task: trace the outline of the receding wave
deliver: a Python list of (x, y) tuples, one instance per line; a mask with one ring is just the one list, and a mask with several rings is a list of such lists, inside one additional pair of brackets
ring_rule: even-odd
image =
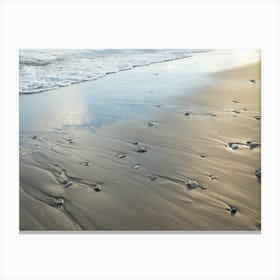
[(174, 60), (193, 56), (197, 52), (207, 51), (209, 50), (173, 49), (137, 49), (131, 50), (127, 49), (121, 50), (106, 49), (100, 50), (88, 50), (84, 49), (70, 50), (33, 50), (20, 50), (19, 63), (19, 71), (20, 85), (19, 92), (23, 94), (36, 93), (53, 89), (85, 81), (93, 80), (101, 78), (107, 75), (122, 71), (130, 70), (136, 67)]

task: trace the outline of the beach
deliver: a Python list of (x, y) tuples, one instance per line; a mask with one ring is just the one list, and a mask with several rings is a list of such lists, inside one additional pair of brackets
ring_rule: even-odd
[[(47, 102), (48, 94), (42, 93), (30, 96), (21, 96), (22, 115), (31, 117), (22, 117), (20, 123), (22, 128), (20, 142), (23, 146), (20, 156), (20, 230), (25, 231), (50, 230), (82, 230), (93, 231), (97, 230), (178, 231), (261, 231), (261, 88), (260, 61), (247, 63), (221, 71), (211, 71), (194, 79), (184, 73), (189, 57), (178, 61), (165, 62), (164, 72), (156, 65), (135, 69), (137, 74), (132, 81), (133, 70), (110, 75), (106, 78), (108, 88), (118, 91), (126, 102), (121, 104), (118, 111), (118, 102), (110, 103), (114, 98), (106, 92), (107, 88), (97, 83), (104, 85), (106, 80), (99, 80), (57, 89), (53, 91), (59, 97), (53, 102), (54, 114)], [(103, 108), (101, 113), (95, 118), (91, 117), (90, 112), (86, 106), (90, 106), (90, 102), (81, 103), (77, 106), (81, 94), (92, 96), (95, 87), (104, 91), (103, 98), (92, 105), (96, 110)], [(126, 92), (119, 89), (128, 88), (133, 84), (144, 84), (151, 76), (150, 88), (138, 87), (134, 90), (142, 90), (146, 103), (139, 99), (140, 93), (131, 101), (128, 97), (132, 90)], [(37, 129), (30, 132), (30, 119), (34, 117), (32, 113), (39, 116), (32, 126)], [(175, 74), (171, 76), (172, 69), (176, 69)], [(167, 82), (157, 82), (157, 78)], [(61, 127), (57, 127), (58, 122), (62, 123)], [(125, 80), (128, 74), (132, 78)], [(79, 107), (83, 114), (75, 109)], [(64, 107), (65, 101), (70, 106)], [(202, 59), (208, 55), (201, 54)], [(173, 86), (172, 81), (180, 87)], [(28, 112), (23, 110), (29, 106)]]

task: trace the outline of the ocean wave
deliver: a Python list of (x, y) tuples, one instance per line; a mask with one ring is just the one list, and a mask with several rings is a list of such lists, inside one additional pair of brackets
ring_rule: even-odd
[(42, 49), (38, 50), (28, 49), (22, 49), (19, 55), (19, 73), (20, 83), (19, 90), (20, 94), (37, 93), (82, 82), (101, 78), (107, 75), (122, 71), (130, 70), (136, 67), (142, 66), (189, 57), (195, 53), (209, 50), (171, 49), (121, 49), (117, 50), (113, 49), (93, 50), (82, 49), (72, 50), (48, 50)]

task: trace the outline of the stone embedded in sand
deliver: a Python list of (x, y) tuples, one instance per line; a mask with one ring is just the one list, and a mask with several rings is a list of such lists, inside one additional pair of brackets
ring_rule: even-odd
[(57, 200), (56, 198), (55, 204), (56, 206), (60, 206), (64, 205), (64, 200), (62, 198), (58, 198)]
[(101, 186), (98, 185), (94, 187), (94, 191), (96, 192), (100, 192), (101, 190)]
[(255, 170), (255, 175), (259, 178), (261, 178), (261, 170), (259, 169), (260, 170)]
[(121, 159), (121, 158), (125, 158), (127, 156), (124, 154), (118, 154), (117, 157)]
[(189, 189), (193, 189), (201, 187), (199, 183), (196, 181), (190, 181), (186, 183), (186, 184)]
[(188, 116), (190, 115), (190, 112), (187, 112), (183, 115)]
[[(253, 149), (259, 146), (259, 144), (255, 142), (252, 142), (248, 141), (247, 144), (251, 150), (252, 149)], [(251, 143), (248, 143), (249, 142)]]
[(209, 115), (214, 117), (218, 115), (215, 113), (209, 113), (211, 114)]
[(33, 139), (37, 139), (37, 136), (36, 135), (31, 138)]
[(260, 120), (261, 118), (261, 116), (255, 116), (255, 119)]
[(134, 145), (138, 145), (138, 142), (133, 142)]
[(239, 114), (241, 112), (238, 110), (233, 110), (234, 113)]
[(214, 175), (210, 175), (208, 176), (212, 179), (211, 180), (217, 179), (218, 178)]
[(239, 101), (235, 100), (231, 101), (234, 103), (239, 103)]
[(139, 165), (135, 165), (134, 168), (137, 169), (141, 166)]
[(136, 151), (139, 153), (144, 153), (148, 150), (146, 148), (142, 147), (141, 147)]
[(200, 154), (198, 155), (202, 158), (205, 158), (207, 156), (204, 154)]
[(251, 83), (256, 83), (256, 80), (252, 79), (248, 81)]
[(237, 211), (237, 208), (232, 206), (230, 208), (230, 212), (233, 217), (236, 213)]
[(233, 149), (238, 149), (238, 145), (234, 143), (231, 143), (229, 146)]
[(152, 122), (148, 122), (147, 125), (150, 127), (154, 126), (156, 123), (151, 121)]
[(155, 181), (157, 178), (157, 176), (151, 176), (149, 177), (150, 181)]
[(65, 188), (66, 188), (72, 185), (73, 183), (73, 182), (65, 180), (61, 182), (61, 185)]

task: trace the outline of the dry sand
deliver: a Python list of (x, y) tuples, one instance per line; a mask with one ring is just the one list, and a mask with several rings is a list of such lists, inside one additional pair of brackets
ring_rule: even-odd
[[(260, 230), (261, 224), (261, 184), (254, 172), (260, 168), (260, 123), (254, 116), (260, 116), (260, 63), (253, 64), (211, 75), (215, 83), (209, 87), (200, 88), (190, 96), (181, 95), (176, 97), (177, 107), (160, 106), (155, 108), (153, 123), (130, 121), (124, 121), (100, 129), (98, 133), (85, 135), (78, 134), (72, 139), (53, 135), (52, 146), (20, 159), (20, 230)], [(186, 184), (192, 180), (198, 181), (200, 187), (188, 188)], [(245, 142), (254, 140), (259, 146), (251, 148)], [(237, 143), (238, 149), (229, 148), (229, 143)], [(236, 213), (230, 213), (231, 206), (236, 208)], [(138, 151), (140, 147), (147, 149), (144, 153)]]

